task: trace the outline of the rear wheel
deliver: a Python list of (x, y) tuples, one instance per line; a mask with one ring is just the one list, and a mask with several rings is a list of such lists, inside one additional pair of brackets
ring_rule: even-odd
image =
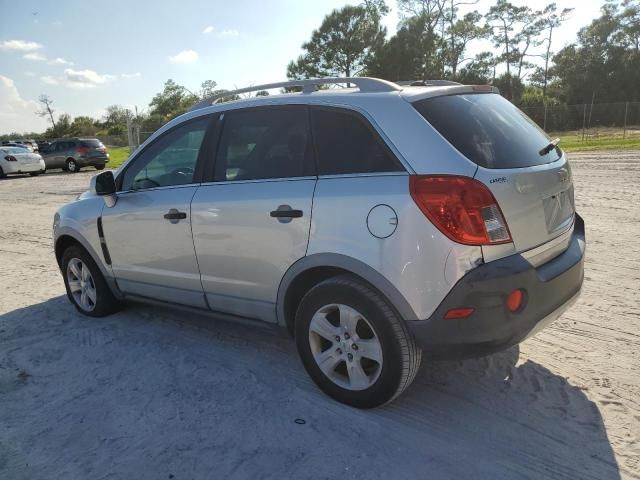
[(80, 169), (76, 161), (72, 158), (68, 159), (65, 164), (67, 172), (68, 171), (72, 173), (74, 173), (80, 170)]
[(106, 167), (105, 166), (104, 164), (100, 165), (96, 165), (95, 168), (97, 170), (102, 170)]
[(80, 246), (75, 245), (66, 249), (62, 258), (62, 269), (67, 295), (78, 311), (86, 315), (96, 317), (102, 317), (115, 312), (121, 308), (121, 304), (113, 295), (100, 270), (90, 255)]
[(352, 275), (341, 275), (322, 282), (311, 289), (303, 298), (296, 314), (295, 333), (297, 347), (305, 368), (314, 381), (324, 392), (340, 402), (360, 408), (372, 408), (391, 401), (403, 392), (413, 381), (421, 362), (421, 352), (404, 323), (380, 294), (363, 281)]

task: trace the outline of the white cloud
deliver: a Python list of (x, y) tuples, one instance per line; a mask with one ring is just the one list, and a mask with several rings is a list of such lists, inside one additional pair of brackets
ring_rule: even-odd
[(22, 57), (28, 60), (39, 61), (45, 61), (46, 57), (39, 53), (27, 53)]
[(74, 63), (63, 58), (59, 57), (56, 58), (48, 61), (48, 64), (53, 65), (61, 65), (70, 66), (74, 65)]
[(71, 88), (94, 88), (118, 79), (125, 79), (141, 77), (141, 72), (114, 74), (101, 74), (89, 69), (77, 70), (66, 68), (63, 76), (51, 76), (49, 75), (41, 76), (40, 79), (44, 84), (51, 85), (59, 85)]
[(197, 61), (199, 57), (198, 53), (193, 50), (183, 50), (174, 56), (170, 56), (169, 59), (171, 62), (178, 63), (193, 63)]
[(102, 75), (92, 70), (87, 69), (83, 70), (76, 70), (69, 68), (64, 70), (66, 80), (65, 84), (70, 87), (79, 88), (92, 88), (103, 84), (114, 79), (115, 75), (102, 74)]
[(59, 83), (57, 79), (51, 76), (43, 76), (39, 78), (43, 81), (42, 82), (48, 85), (56, 85)]
[(239, 36), (239, 31), (235, 29), (227, 29), (229, 30), (224, 30), (218, 33), (218, 36), (222, 38), (226, 38), (237, 37)]
[(0, 42), (0, 49), (5, 50), (14, 50), (27, 52), (36, 50), (42, 48), (42, 45), (36, 42), (27, 41), (21, 40), (7, 40)]
[(0, 104), (2, 107), (0, 110), (0, 133), (22, 132), (33, 131), (44, 131), (48, 126), (45, 120), (37, 116), (35, 113), (39, 106), (37, 102), (23, 99), (20, 95), (15, 85), (13, 80), (7, 77), (0, 75)]
[(202, 32), (202, 34), (206, 35), (212, 33), (214, 31), (214, 27), (210, 25), (209, 24)]

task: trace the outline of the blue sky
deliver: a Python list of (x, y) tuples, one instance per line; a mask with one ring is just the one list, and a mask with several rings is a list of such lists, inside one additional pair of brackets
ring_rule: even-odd
[[(146, 109), (151, 98), (169, 77), (193, 90), (207, 79), (214, 79), (223, 89), (284, 80), (287, 63), (301, 53), (300, 46), (331, 10), (356, 1), (334, 0), (311, 1), (293, 0), (251, 1), (188, 0), (165, 2), (150, 0), (56, 0), (0, 0), (0, 11), (4, 19), (0, 26), (0, 133), (28, 130), (42, 131), (49, 125), (33, 113), (37, 108), (36, 99), (44, 92), (53, 99), (56, 112), (101, 117), (107, 105), (118, 104)], [(600, 0), (555, 0), (560, 7), (579, 7), (557, 37), (556, 49), (573, 40), (578, 29), (599, 14)], [(387, 0), (393, 11), (384, 21), (392, 34), (398, 19), (394, 0)], [(545, 4), (544, 0), (516, 1), (539, 9)], [(476, 7), (483, 13), (492, 2), (481, 0)], [(481, 50), (488, 45), (474, 45), (474, 49)]]

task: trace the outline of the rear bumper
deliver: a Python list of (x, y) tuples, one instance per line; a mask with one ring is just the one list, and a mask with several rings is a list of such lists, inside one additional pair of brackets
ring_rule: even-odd
[(78, 165), (82, 167), (87, 166), (105, 165), (109, 160), (109, 156), (97, 156), (93, 157), (83, 158), (81, 157), (77, 159)]
[(3, 167), (4, 173), (7, 174), (29, 173), (36, 172), (41, 172), (45, 170), (45, 165), (43, 160), (38, 161), (40, 162), (36, 162), (22, 165), (17, 162), (7, 162)]
[[(406, 322), (427, 357), (454, 359), (486, 355), (505, 349), (520, 342), (552, 322), (577, 300), (582, 286), (584, 273), (585, 233), (583, 219), (576, 214), (575, 227), (569, 246), (565, 252), (536, 269), (520, 255), (514, 255), (479, 266), (460, 279), (430, 318), (422, 321), (412, 321)], [(526, 302), (522, 310), (514, 314), (505, 307), (505, 299), (517, 287), (526, 290)], [(446, 320), (444, 316), (448, 310), (463, 307), (475, 308), (473, 314), (465, 319)]]

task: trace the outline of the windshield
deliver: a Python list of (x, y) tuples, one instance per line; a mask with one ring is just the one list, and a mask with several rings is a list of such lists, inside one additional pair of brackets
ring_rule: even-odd
[(550, 142), (549, 137), (530, 119), (510, 102), (498, 94), (462, 94), (429, 98), (417, 101), (413, 105), (424, 118), (458, 150), (470, 160), (480, 166), (493, 169), (520, 168), (548, 163), (558, 160), (561, 155), (559, 148), (552, 148), (545, 154), (541, 153)]

